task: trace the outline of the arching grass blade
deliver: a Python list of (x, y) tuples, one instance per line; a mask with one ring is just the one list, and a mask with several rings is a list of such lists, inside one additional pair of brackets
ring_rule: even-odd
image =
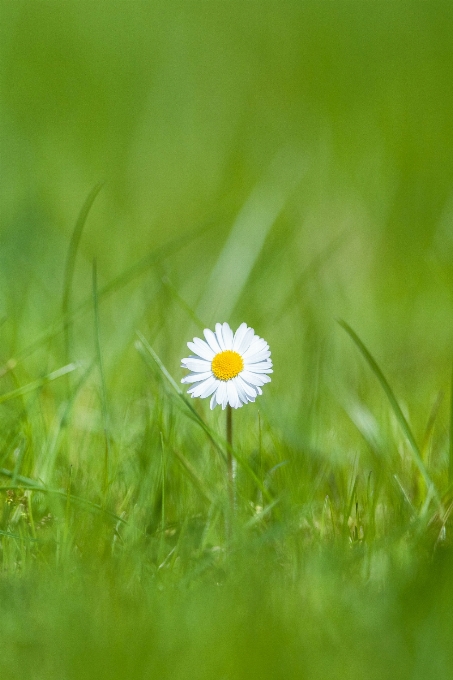
[(359, 337), (347, 323), (342, 320), (337, 320), (341, 327), (346, 331), (362, 354), (384, 390), (393, 412), (399, 424), (409, 443), (414, 461), (426, 485), (428, 492), (437, 502), (440, 508), (442, 507), (441, 499), (437, 490), (426, 469), (417, 443), (408, 422), (404, 415), (398, 402), (388, 382), (376, 361)]
[(71, 319), (70, 315), (71, 307), (71, 298), (72, 284), (75, 268), (76, 257), (82, 234), (87, 218), (93, 204), (104, 182), (98, 182), (92, 189), (88, 195), (82, 207), (76, 222), (71, 238), (68, 250), (65, 269), (62, 302), (62, 312), (64, 319), (65, 353), (66, 361), (70, 362), (70, 331)]

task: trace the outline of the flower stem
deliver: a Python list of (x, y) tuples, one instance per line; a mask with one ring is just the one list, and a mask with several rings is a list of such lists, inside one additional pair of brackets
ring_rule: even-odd
[(233, 516), (234, 510), (234, 477), (233, 458), (232, 451), (233, 437), (232, 414), (232, 408), (228, 403), (227, 407), (226, 418), (226, 438), (228, 446), (227, 449), (227, 479), (230, 509), (230, 515)]

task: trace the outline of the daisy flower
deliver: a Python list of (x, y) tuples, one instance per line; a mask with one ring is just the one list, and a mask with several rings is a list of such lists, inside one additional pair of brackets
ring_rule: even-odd
[(233, 408), (238, 408), (250, 401), (254, 402), (257, 396), (262, 394), (261, 386), (271, 380), (268, 374), (273, 372), (269, 346), (265, 340), (256, 335), (253, 329), (242, 323), (234, 334), (228, 323), (217, 323), (214, 332), (209, 329), (203, 330), (206, 341), (196, 338), (187, 344), (194, 355), (182, 360), (182, 367), (192, 372), (181, 380), (181, 383), (195, 383), (188, 392), (193, 397), (207, 398), (211, 396), (210, 409), (220, 404), (224, 410), (228, 404)]

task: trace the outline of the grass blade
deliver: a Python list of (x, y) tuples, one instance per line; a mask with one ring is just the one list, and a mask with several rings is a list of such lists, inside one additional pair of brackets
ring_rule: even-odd
[(298, 158), (283, 150), (274, 160), (260, 182), (251, 193), (236, 218), (212, 271), (211, 276), (196, 312), (198, 316), (211, 320), (219, 318), (229, 318), (241, 296), (248, 279), (265, 243), (266, 238), (284, 207), (290, 195), (300, 180), (304, 170)]
[[(20, 491), (27, 490), (44, 493), (45, 494), (57, 495), (67, 501), (68, 496), (67, 491), (64, 491), (44, 486), (32, 479), (21, 475), (16, 475), (17, 485), (12, 484), (0, 487), (0, 491), (16, 490)], [(123, 524), (127, 524), (126, 520), (113, 512), (99, 505), (81, 497), (70, 494), (70, 501), (86, 507), (87, 509), (104, 514)], [(0, 468), (0, 475), (10, 478), (13, 478), (14, 473), (8, 469)]]
[(191, 418), (199, 424), (208, 436), (216, 449), (222, 457), (226, 459), (224, 452), (219, 444), (215, 435), (195, 410), (187, 397), (168, 371), (154, 350), (149, 344), (141, 332), (137, 330), (137, 335), (140, 341), (136, 346), (137, 349), (146, 361), (146, 354), (150, 355), (154, 363), (189, 411)]
[(350, 326), (344, 320), (338, 320), (339, 325), (346, 331), (362, 354), (384, 390), (393, 412), (399, 424), (409, 443), (414, 461), (426, 485), (429, 494), (435, 498), (439, 506), (442, 506), (441, 500), (439, 494), (426, 469), (420, 451), (410, 427), (388, 382), (374, 358), (364, 344)]
[(0, 396), (0, 404), (10, 400), (24, 395), (28, 393), (32, 392), (57, 379), (72, 372), (78, 368), (77, 363), (72, 363), (52, 372), (46, 376), (24, 386), (11, 391)]
[(344, 231), (336, 238), (331, 241), (325, 248), (321, 250), (305, 268), (299, 276), (285, 299), (281, 305), (279, 311), (276, 313), (274, 323), (278, 323), (292, 307), (297, 300), (301, 298), (304, 286), (312, 280), (329, 260), (345, 245), (350, 237), (349, 232)]
[[(176, 238), (150, 252), (98, 290), (98, 300), (100, 301), (122, 288), (149, 269), (157, 265), (168, 257), (175, 254), (195, 239), (203, 235), (212, 225), (214, 221), (210, 220), (181, 237)], [(44, 332), (33, 342), (18, 352), (14, 358), (9, 360), (5, 365), (6, 370), (10, 370), (11, 366), (15, 367), (18, 361), (28, 357), (36, 350), (63, 331), (67, 320), (71, 321), (84, 312), (90, 309), (92, 305), (92, 295), (73, 310), (69, 312), (68, 319), (64, 317), (55, 322), (52, 328)]]
[(96, 351), (97, 361), (99, 369), (101, 388), (101, 405), (103, 426), (105, 441), (104, 466), (104, 497), (108, 491), (109, 476), (110, 444), (108, 417), (108, 409), (106, 383), (100, 342), (99, 321), (98, 296), (97, 289), (97, 271), (96, 260), (93, 263), (93, 297), (94, 319), (94, 328)]
[(194, 484), (195, 488), (197, 489), (204, 499), (208, 501), (210, 505), (215, 504), (215, 500), (206, 487), (202, 481), (198, 473), (194, 467), (182, 453), (174, 448), (170, 448), (171, 451), (175, 456)]
[(451, 385), (451, 396), (450, 407), (449, 440), (449, 466), (448, 485), (450, 489), (453, 485), (453, 366), (452, 364)]
[(82, 207), (76, 222), (71, 238), (68, 250), (65, 268), (62, 303), (62, 311), (64, 319), (65, 351), (66, 360), (69, 364), (70, 356), (70, 331), (71, 319), (70, 315), (71, 307), (71, 299), (72, 283), (74, 274), (76, 257), (83, 230), (89, 213), (93, 204), (103, 185), (103, 182), (98, 182), (92, 189), (88, 195)]

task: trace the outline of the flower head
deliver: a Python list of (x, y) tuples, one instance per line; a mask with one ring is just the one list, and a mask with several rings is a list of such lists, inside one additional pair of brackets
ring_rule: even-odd
[(272, 363), (268, 344), (263, 339), (256, 335), (253, 329), (242, 323), (234, 334), (228, 323), (216, 323), (215, 332), (208, 329), (203, 330), (206, 341), (196, 338), (187, 344), (194, 355), (182, 360), (182, 366), (192, 372), (182, 379), (181, 383), (195, 383), (188, 392), (193, 397), (205, 398), (211, 396), (210, 406), (212, 410), (218, 403), (224, 410), (228, 403), (232, 408), (238, 408), (262, 394), (261, 386), (271, 380), (267, 374), (272, 373)]

